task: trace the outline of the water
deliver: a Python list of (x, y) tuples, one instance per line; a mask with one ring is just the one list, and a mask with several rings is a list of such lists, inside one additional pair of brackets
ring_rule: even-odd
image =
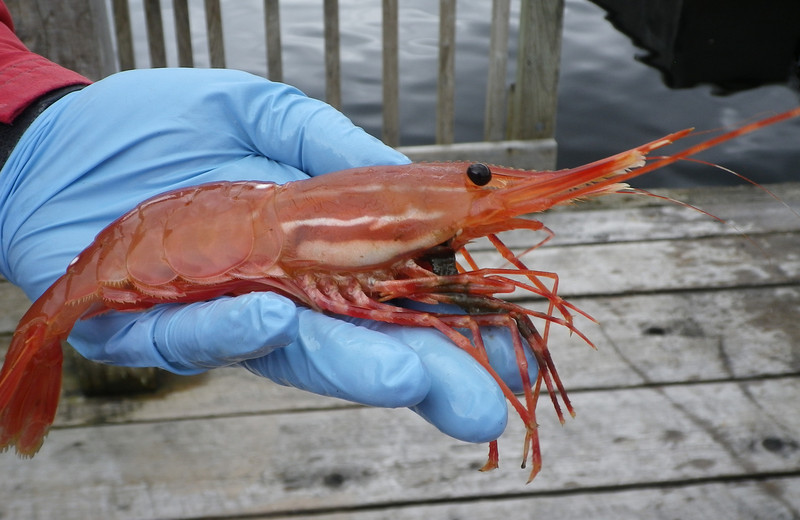
[[(605, 19), (605, 12), (587, 0), (566, 0), (556, 136), (559, 146), (558, 167), (570, 167), (594, 160), (686, 127), (711, 130), (728, 127), (794, 107), (798, 100), (797, 93), (785, 86), (768, 86), (724, 96), (713, 95), (710, 85), (676, 91), (665, 87), (659, 72), (634, 58), (643, 53)], [(401, 145), (426, 144), (434, 142), (438, 28), (438, 3), (427, 0), (404, 0), (400, 6), (400, 67)], [(343, 111), (373, 135), (381, 136), (381, 9), (375, 0), (340, 0), (341, 15)], [(456, 142), (481, 141), (491, 5), (487, 0), (459, 0), (457, 7), (456, 98)], [(725, 165), (763, 184), (800, 179), (800, 121), (793, 121), (740, 138), (726, 146), (705, 153), (702, 159)], [(282, 40), (284, 48), (284, 80), (314, 97), (324, 98), (322, 6), (320, 0), (297, 0), (281, 3)], [(222, 0), (227, 66), (263, 75), (267, 73), (261, 0)], [(735, 184), (735, 177), (707, 166), (685, 163), (636, 180), (641, 187)], [(196, 66), (208, 66), (202, 2), (190, 3)], [(140, 67), (148, 64), (143, 34), (135, 32), (137, 61)], [(164, 19), (168, 42), (172, 40), (171, 11), (165, 6)], [(516, 26), (513, 22), (509, 64), (516, 59)], [(136, 21), (142, 8), (133, 1), (134, 27), (145, 25)], [(177, 64), (174, 47), (167, 50), (171, 66)], [(516, 20), (520, 2), (512, 2), (512, 20)], [(508, 67), (507, 84), (513, 82), (513, 67)]]
[[(666, 87), (658, 71), (633, 58), (644, 53), (607, 21), (603, 10), (585, 0), (567, 0), (562, 55), (556, 139), (559, 146), (559, 166), (572, 166), (593, 160), (682, 128), (695, 127), (701, 131), (733, 126), (795, 107), (798, 101), (797, 93), (785, 86), (766, 86), (725, 96), (714, 95), (710, 86), (676, 90)], [(703, 154), (703, 159), (731, 168), (761, 183), (800, 180), (800, 121), (794, 120), (744, 137)], [(643, 187), (667, 186), (676, 187), (738, 183), (732, 175), (701, 165), (683, 163), (636, 180), (637, 185)]]

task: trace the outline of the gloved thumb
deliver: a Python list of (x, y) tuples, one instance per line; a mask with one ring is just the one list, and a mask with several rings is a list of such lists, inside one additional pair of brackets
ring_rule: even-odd
[(195, 304), (168, 306), (156, 319), (152, 329), (154, 347), (172, 367), (188, 369), (211, 369), (266, 355), (276, 348), (284, 346), (293, 341), (297, 334), (297, 309), (293, 302), (281, 296), (269, 293), (252, 293), (234, 298), (227, 297)]
[(298, 332), (297, 308), (291, 300), (273, 293), (260, 292), (234, 297), (222, 297), (211, 301), (188, 304), (161, 305), (141, 314), (111, 313), (76, 323), (68, 342), (86, 358), (114, 365), (138, 367), (157, 367), (183, 375), (195, 374), (209, 369), (232, 364), (255, 357), (260, 357), (295, 340)]

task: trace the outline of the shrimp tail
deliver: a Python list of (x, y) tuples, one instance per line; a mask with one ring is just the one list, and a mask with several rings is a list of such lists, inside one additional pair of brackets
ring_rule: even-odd
[(0, 375), (0, 451), (4, 451), (13, 446), (21, 457), (32, 457), (39, 449), (54, 419), (60, 395), (63, 362), (62, 343), (66, 339), (74, 324), (95, 302), (91, 299), (63, 306), (56, 313), (47, 313), (58, 299), (67, 283), (63, 277), (37, 300), (22, 319), (13, 336)]
[(13, 445), (22, 457), (31, 457), (38, 451), (48, 430), (54, 419), (60, 393), (63, 356), (61, 346), (61, 338), (48, 333), (48, 327), (46, 322), (38, 320), (29, 324), (23, 332), (14, 334), (0, 377), (0, 448), (4, 450)]

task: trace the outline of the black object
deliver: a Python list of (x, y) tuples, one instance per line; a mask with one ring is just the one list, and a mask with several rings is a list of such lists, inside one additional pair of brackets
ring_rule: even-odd
[(646, 49), (648, 54), (639, 58), (644, 62), (660, 70), (666, 85), (671, 88), (688, 88), (703, 83), (715, 85), (724, 93), (756, 87), (766, 84), (797, 84), (798, 56), (800, 52), (800, 2), (792, 0), (652, 0), (631, 2), (627, 0), (591, 0), (608, 12), (608, 19), (619, 30), (631, 38), (635, 44)]

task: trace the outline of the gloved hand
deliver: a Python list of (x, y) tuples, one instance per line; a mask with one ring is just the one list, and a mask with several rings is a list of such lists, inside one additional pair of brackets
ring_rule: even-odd
[[(405, 163), (407, 159), (356, 127), (329, 105), (307, 98), (294, 88), (232, 70), (158, 69), (119, 73), (64, 97), (49, 108), (27, 130), (0, 173), (0, 272), (35, 300), (103, 227), (148, 197), (173, 189), (210, 181), (250, 179), (282, 183), (355, 166)], [(290, 300), (271, 293), (259, 293), (185, 305), (162, 305), (142, 313), (109, 313), (77, 324), (68, 340), (85, 357), (106, 363), (129, 366), (157, 366), (183, 375), (240, 362), (250, 370), (284, 384), (373, 406), (411, 407), (449, 436), (480, 443), (498, 437), (506, 425), (507, 406), (496, 382), (468, 356), (435, 331), (331, 317), (295, 306)], [(507, 337), (489, 342), (500, 373), (519, 388), (519, 379)]]

